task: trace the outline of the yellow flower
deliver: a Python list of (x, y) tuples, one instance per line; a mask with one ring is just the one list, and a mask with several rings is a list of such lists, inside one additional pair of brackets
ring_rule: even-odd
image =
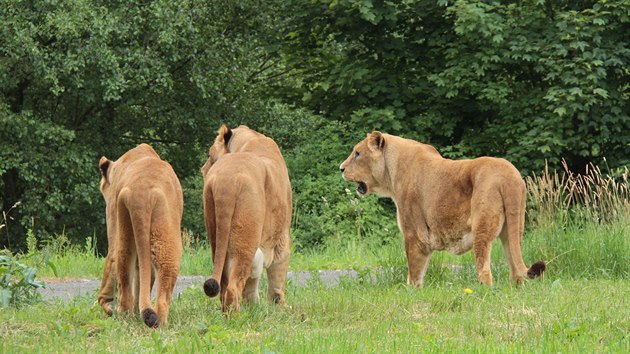
[(470, 294), (474, 291), (473, 290), (469, 288), (467, 288), (465, 289), (464, 290), (466, 294)]

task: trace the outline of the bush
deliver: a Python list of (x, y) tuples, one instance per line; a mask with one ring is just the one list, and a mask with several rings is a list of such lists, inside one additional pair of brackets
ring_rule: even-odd
[(45, 285), (42, 282), (35, 280), (36, 272), (36, 268), (28, 266), (18, 261), (17, 257), (12, 255), (8, 250), (3, 250), (0, 254), (0, 307), (7, 307), (12, 306), (19, 307), (23, 305), (30, 304), (40, 300), (41, 296), (37, 290)]
[[(266, 103), (252, 104), (250, 114), (237, 122), (225, 122), (231, 127), (244, 124), (274, 139), (282, 152), (288, 167), (293, 193), (293, 207), (292, 240), (297, 250), (306, 250), (323, 246), (328, 240), (349, 237), (387, 239), (396, 234), (395, 209), (391, 202), (372, 197), (359, 201), (350, 190), (356, 188), (341, 178), (339, 164), (346, 158), (352, 147), (368, 131), (360, 131), (349, 124), (327, 120), (306, 111), (293, 108), (285, 104), (271, 101)], [(185, 204), (182, 226), (192, 235), (206, 237), (203, 209), (203, 179), (200, 172), (182, 179)], [(213, 135), (207, 139), (208, 143), (200, 149), (200, 161), (207, 159), (207, 150), (214, 139)]]
[(197, 175), (193, 175), (186, 178), (181, 181), (184, 198), (184, 211), (182, 221), (182, 228), (186, 230), (190, 234), (198, 236), (203, 235), (202, 239), (206, 239), (206, 233), (204, 217), (203, 202), (203, 178), (200, 171)]

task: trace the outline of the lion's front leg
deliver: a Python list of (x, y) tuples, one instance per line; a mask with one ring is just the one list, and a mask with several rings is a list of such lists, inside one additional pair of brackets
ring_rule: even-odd
[(415, 286), (419, 288), (423, 287), (423, 282), (431, 255), (431, 250), (428, 250), (420, 241), (419, 237), (412, 233), (404, 233), (404, 242), (408, 265), (408, 273), (407, 284)]

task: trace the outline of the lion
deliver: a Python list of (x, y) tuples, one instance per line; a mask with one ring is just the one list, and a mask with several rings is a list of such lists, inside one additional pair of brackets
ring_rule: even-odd
[(211, 246), (214, 267), (212, 276), (204, 282), (204, 290), (207, 296), (214, 297), (219, 293), (223, 312), (239, 310), (241, 297), (244, 303), (259, 301), (258, 286), (263, 267), (267, 270), (268, 282), (268, 299), (274, 303), (285, 304), (285, 284), (290, 255), (290, 229), (292, 210), (292, 195), (288, 172), (283, 156), (274, 140), (243, 125), (233, 130), (222, 124), (215, 141), (209, 150), (209, 157), (202, 169), (204, 180), (203, 198), (206, 227)]
[(499, 235), (505, 251), (506, 259), (510, 269), (510, 281), (520, 285), (525, 277), (534, 278), (542, 274), (545, 269), (545, 263), (541, 261), (535, 263), (528, 269), (523, 261), (521, 245), (524, 228), (526, 195), (525, 184), (518, 170), (508, 161), (500, 158), (484, 157), (468, 160), (452, 160), (443, 158), (433, 146), (373, 130), (364, 140), (355, 145), (350, 155), (340, 166), (345, 181), (357, 182), (357, 193), (362, 196), (372, 193), (393, 199), (397, 209), (397, 221), (403, 236), (408, 266), (407, 284), (422, 287), (429, 260), (433, 251), (444, 250), (460, 255), (473, 249), (479, 282), (492, 287), (493, 280), (490, 267), (490, 255), (493, 240)]
[[(121, 312), (134, 313), (137, 305), (145, 325), (154, 328), (166, 324), (172, 295), (179, 271), (182, 248), (180, 227), (183, 210), (183, 193), (178, 179), (170, 164), (162, 160), (151, 146), (142, 144), (125, 153), (117, 161), (112, 161), (103, 156), (99, 164), (102, 175), (100, 188), (106, 203), (106, 217), (108, 237), (108, 252), (98, 302), (107, 314), (111, 316), (116, 278), (119, 297), (117, 310)], [(157, 280), (157, 314), (151, 306), (150, 292), (153, 285), (154, 276)]]

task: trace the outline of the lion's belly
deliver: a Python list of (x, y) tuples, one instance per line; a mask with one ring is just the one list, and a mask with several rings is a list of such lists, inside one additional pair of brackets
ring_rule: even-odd
[(460, 233), (448, 235), (436, 235), (434, 234), (430, 235), (431, 247), (434, 250), (445, 250), (450, 252), (456, 255), (460, 255), (472, 249), (473, 245), (473, 239), (472, 232), (467, 232), (463, 233)]

